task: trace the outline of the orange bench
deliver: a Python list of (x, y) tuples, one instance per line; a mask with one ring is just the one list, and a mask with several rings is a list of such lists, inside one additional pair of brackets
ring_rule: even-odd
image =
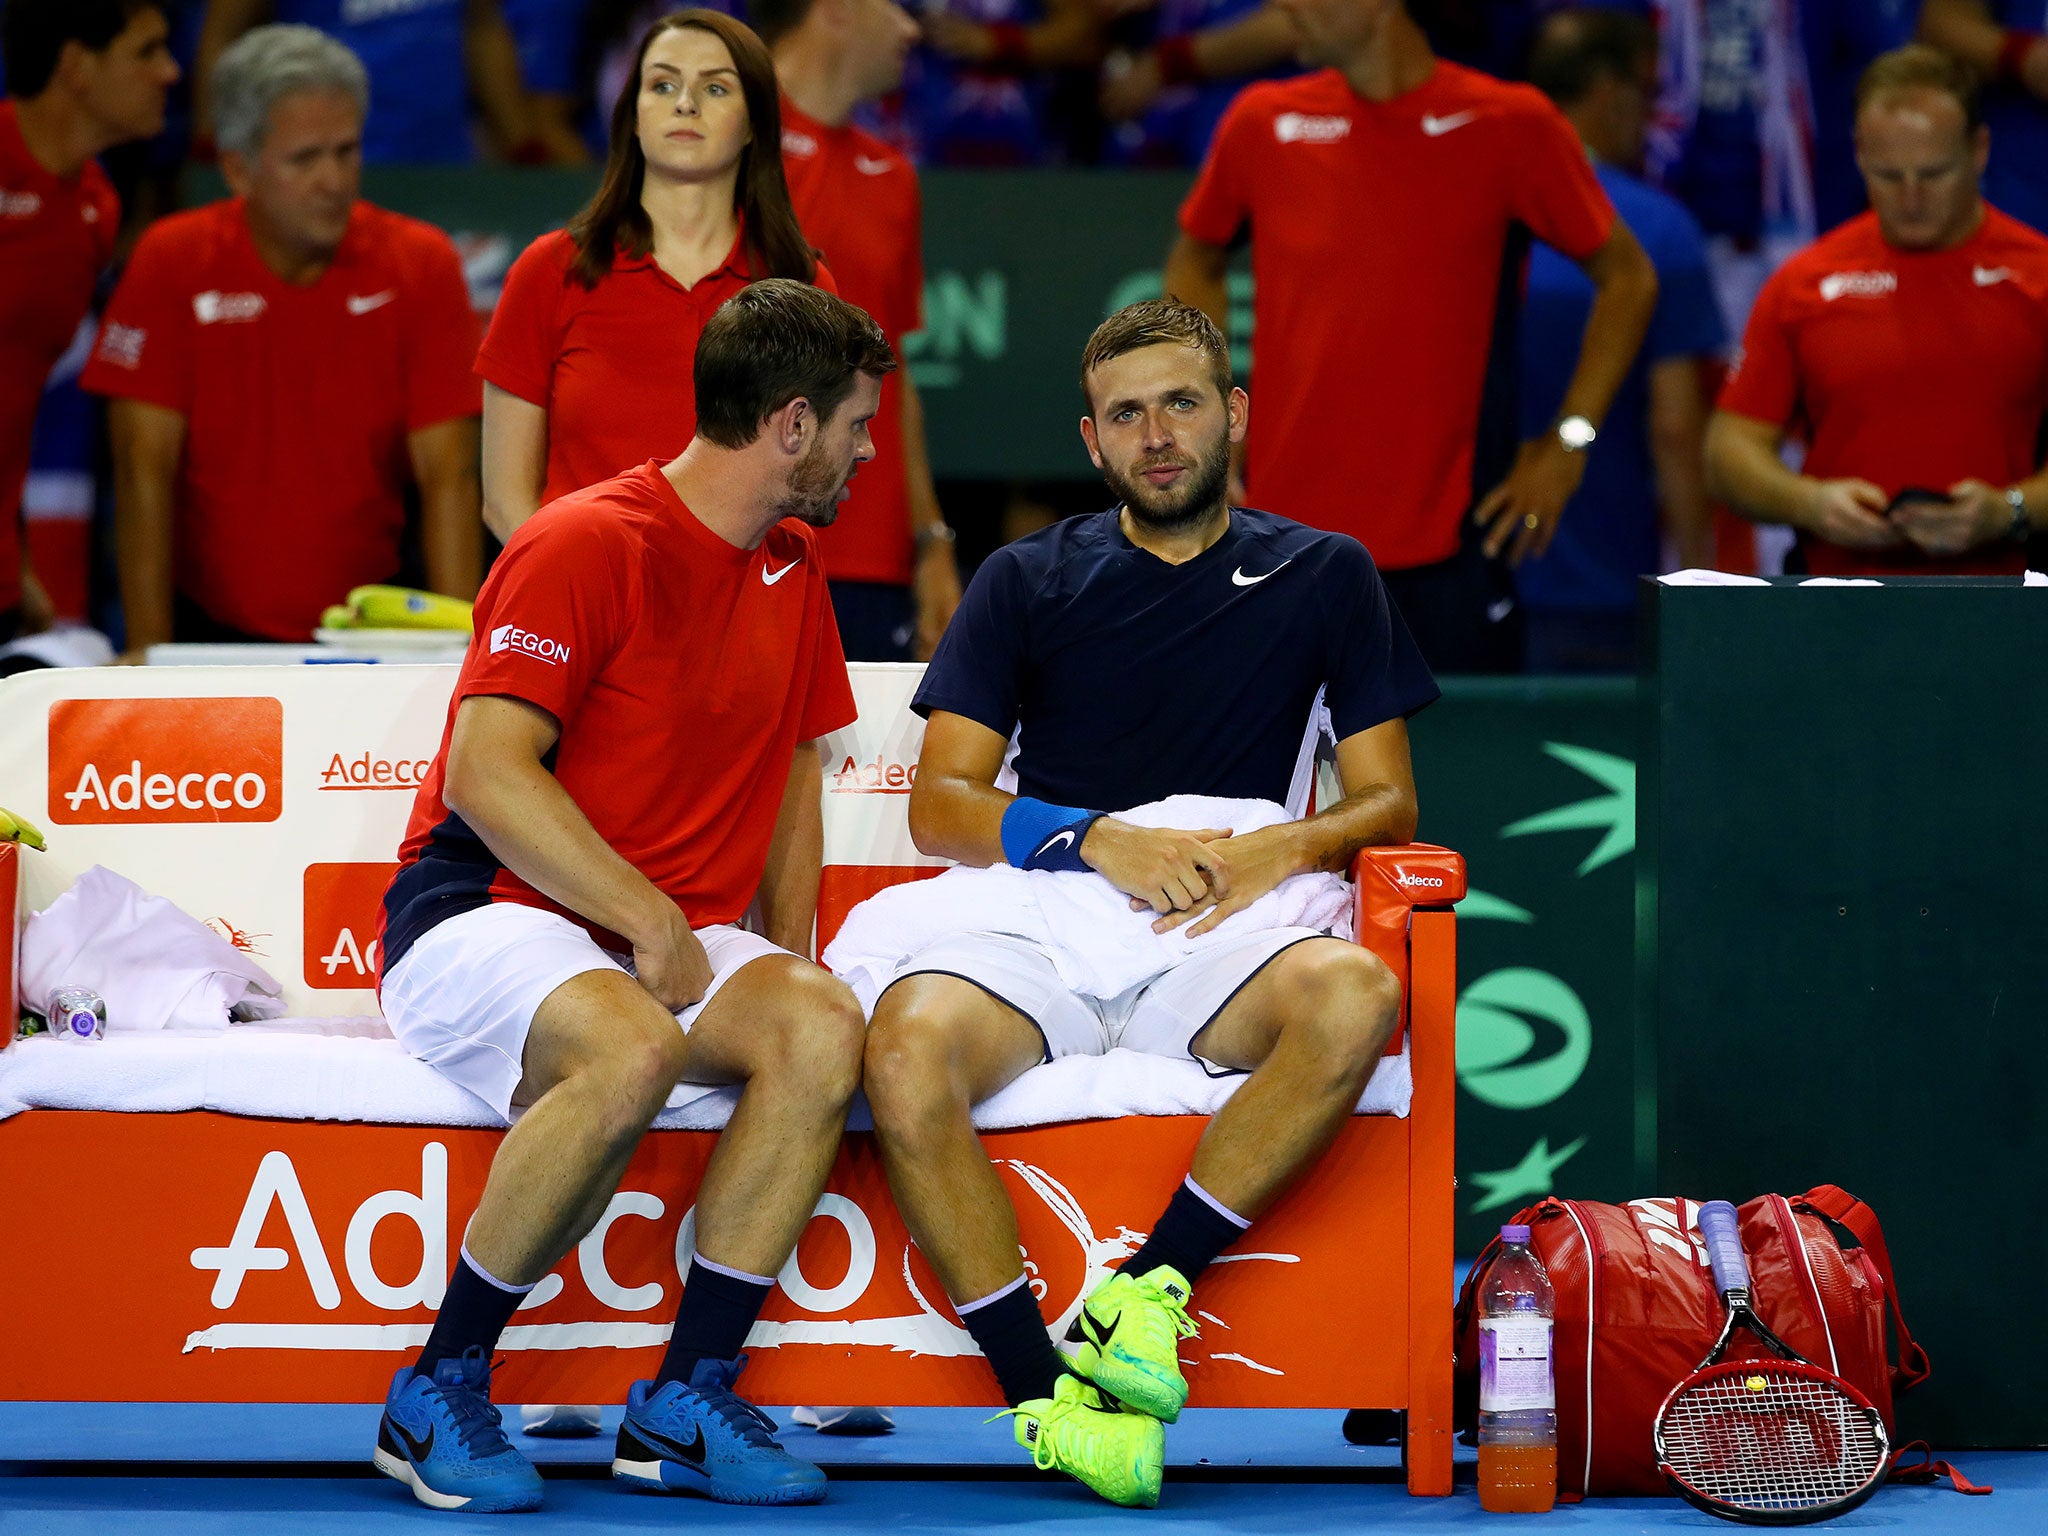
[[(376, 1401), (426, 1328), (463, 1221), (480, 1191), (499, 1134), (496, 1130), (247, 1118), (198, 1110), (163, 1115), (35, 1108), (1, 1121), (0, 1287), (58, 1305), (19, 1309), (0, 1360), (0, 1399), (51, 1401), (89, 1392), (147, 1401)], [(1356, 864), (1361, 937), (1404, 978), (1412, 1105), (1408, 1116), (1355, 1115), (1324, 1160), (1202, 1282), (1202, 1336), (1188, 1344), (1193, 1405), (1405, 1409), (1407, 1485), (1417, 1494), (1450, 1492), (1456, 902), (1465, 884), (1458, 855), (1419, 846), (1368, 851)], [(751, 1344), (747, 1389), (762, 1402), (881, 1401), (904, 1405), (995, 1404), (994, 1385), (892, 1208), (870, 1135), (855, 1131)], [(505, 1401), (613, 1401), (658, 1358), (689, 1249), (689, 1199), (716, 1138), (704, 1130), (650, 1134), (600, 1225), (545, 1281), (506, 1337)], [(1017, 1205), (1032, 1276), (1049, 1320), (1070, 1313), (1093, 1281), (1132, 1247), (1183, 1173), (1205, 1120), (1177, 1116), (1101, 1120), (985, 1134)], [(855, 900), (917, 870), (904, 864), (829, 864), (821, 891), (821, 945)], [(0, 936), (16, 933), (20, 863), (42, 857), (0, 845)], [(43, 801), (20, 795), (5, 736), (22, 723), (0, 695), (0, 799), (33, 814)], [(94, 1353), (125, 1362), (121, 1371), (80, 1373), (71, 1309), (89, 1309)], [(253, 691), (265, 682), (253, 669), (215, 684)], [(280, 911), (252, 931), (288, 929), (302, 914)], [(337, 816), (367, 797), (343, 794), (317, 808)], [(0, 943), (0, 1000), (10, 996), (7, 944)], [(310, 975), (320, 938), (308, 928), (303, 962)], [(285, 817), (292, 815), (290, 753), (284, 755)], [(289, 721), (298, 684), (280, 687)]]

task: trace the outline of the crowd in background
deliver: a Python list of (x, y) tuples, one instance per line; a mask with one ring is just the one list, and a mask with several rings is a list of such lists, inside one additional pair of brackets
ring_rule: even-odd
[[(1407, 556), (1365, 537), (1389, 575), (1423, 571), (1409, 602), (1469, 613), (1517, 608), (1515, 652), (1426, 645), (1450, 669), (1617, 670), (1630, 664), (1634, 577), (1718, 558), (1703, 442), (1722, 371), (1764, 285), (1792, 256), (1866, 207), (1867, 170), (1856, 159), (1857, 83), (1872, 61), (1918, 36), (1976, 72), (1991, 133), (1985, 196), (2022, 225), (2048, 222), (2048, 0), (1613, 0), (1570, 9), (1551, 0), (1408, 0), (1431, 56), (1537, 86), (1558, 108), (1596, 167), (1600, 187), (1654, 267), (1660, 292), (1635, 364), (1615, 382), (1598, 449), (1571, 480), (1571, 517), (1515, 500), (1517, 571), (1460, 577), (1446, 600), (1442, 548)], [(864, 25), (872, 86), (823, 123), (784, 100), (781, 135), (805, 228), (832, 270), (868, 265), (847, 295), (876, 309), (896, 341), (919, 325), (917, 167), (1198, 166), (1215, 182), (1219, 127), (1247, 84), (1302, 75), (1305, 35), (1355, 0), (938, 0), (912, 13), (880, 0)], [(283, 21), (319, 28), (358, 60), (362, 164), (603, 164), (649, 25), (672, 8), (652, 0), (156, 0), (162, 70), (170, 79), (161, 126), (108, 141), (102, 159), (122, 201), (121, 235), (96, 234), (116, 271), (151, 223), (178, 208), (184, 169), (255, 148), (249, 129), (223, 122), (221, 63), (253, 29)], [(361, 427), (377, 469), (362, 478), (377, 527), (409, 515), (427, 534), (409, 573), (456, 596), (474, 590), (468, 539), (440, 532), (472, 516), (480, 452), (484, 522), (505, 535), (561, 477), (552, 459), (519, 469), (516, 431), (547, 431), (517, 413), (540, 387), (503, 385), (553, 365), (543, 354), (517, 368), (485, 347), (481, 442), (443, 427), (475, 415), (474, 382), (446, 357), (393, 421)], [(1511, 268), (1516, 338), (1490, 337), (1482, 413), (1444, 463), (1469, 463), (1473, 500), (1523, 474), (1513, 445), (1538, 443), (1583, 380), (1573, 366), (1603, 281), (1591, 265), (1596, 243), (1567, 217), (1555, 225), (1564, 253), (1540, 242)], [(174, 467), (189, 444), (147, 410), (170, 411), (191, 381), (127, 388), (108, 373), (141, 327), (118, 318), (101, 340), (95, 390), (118, 400), (114, 433), (125, 473), (156, 454), (152, 532), (143, 600), (124, 568), (127, 622), (145, 640), (300, 633), (304, 595), (287, 619), (248, 624), (247, 581), (229, 555), (211, 577), (168, 546)], [(914, 387), (907, 376), (884, 407), (899, 445), (887, 532), (851, 561), (841, 624), (887, 635), (855, 653), (927, 653), (959, 589), (943, 500), (971, 501), (973, 488), (932, 486)], [(98, 406), (76, 389), (54, 388), (40, 402), (37, 464), (21, 506), (42, 524), (75, 524), (95, 511), (95, 480), (77, 445), (104, 443)], [(832, 177), (809, 162), (848, 133), (849, 153), (903, 162), (908, 197), (833, 210)], [(1774, 571), (1788, 538), (1766, 527), (1760, 552), (1722, 518), (1719, 558)], [(773, 38), (805, 5), (716, 0), (709, 9), (750, 17)], [(474, 344), (451, 304), (440, 329), (451, 359)], [(1243, 231), (1219, 223), (1197, 257), (1227, 250)], [(83, 334), (57, 364), (61, 384), (84, 365)], [(453, 294), (445, 240), (424, 259)], [(1545, 235), (1544, 214), (1508, 207), (1510, 222)], [(267, 490), (219, 527), (254, 526)], [(130, 269), (128, 304), (143, 304), (148, 271)], [(40, 592), (24, 591), (24, 623), (42, 618)], [(1241, 197), (1216, 217), (1247, 221), (1252, 204)], [(2013, 501), (2015, 543), (2025, 545), (2025, 508)], [(282, 406), (281, 441), (305, 419)], [(1283, 397), (1271, 361), (1261, 398)], [(65, 0), (10, 0), (20, 14)], [(732, 243), (724, 224), (700, 238)], [(1802, 442), (1811, 424), (1780, 424)], [(812, 224), (837, 217), (830, 240)]]

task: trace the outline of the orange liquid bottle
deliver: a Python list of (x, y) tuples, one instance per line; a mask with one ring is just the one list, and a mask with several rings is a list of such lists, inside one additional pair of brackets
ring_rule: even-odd
[(1500, 1248), (1490, 1266), (1480, 1294), (1479, 1496), (1482, 1508), (1490, 1512), (1546, 1512), (1554, 1506), (1557, 1488), (1556, 1421), (1553, 1358), (1554, 1293), (1541, 1263), (1529, 1249), (1529, 1227), (1515, 1224), (1502, 1227)]

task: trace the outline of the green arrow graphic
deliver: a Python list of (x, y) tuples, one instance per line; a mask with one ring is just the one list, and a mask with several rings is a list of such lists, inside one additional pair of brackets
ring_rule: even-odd
[(1591, 749), (1547, 741), (1544, 751), (1607, 788), (1609, 794), (1592, 797), (1519, 820), (1502, 829), (1502, 838), (1569, 830), (1603, 828), (1606, 834), (1578, 867), (1577, 873), (1582, 876), (1634, 851), (1636, 840), (1636, 766), (1630, 760)]
[(1522, 1161), (1512, 1168), (1491, 1172), (1474, 1172), (1469, 1177), (1482, 1189), (1484, 1197), (1468, 1208), (1473, 1214), (1543, 1196), (1553, 1192), (1555, 1172), (1585, 1145), (1588, 1137), (1582, 1136), (1554, 1154), (1550, 1151), (1547, 1137), (1539, 1138)]
[(1467, 896), (1457, 905), (1457, 915), (1460, 920), (1500, 920), (1522, 924), (1534, 923), (1536, 917), (1531, 911), (1503, 898), (1475, 889), (1468, 889)]
[[(1456, 1006), (1457, 1074), (1464, 1089), (1491, 1106), (1522, 1110), (1548, 1104), (1567, 1092), (1583, 1073), (1590, 1055), (1593, 1027), (1583, 1003), (1567, 984), (1552, 974), (1528, 967), (1510, 967), (1488, 973), (1463, 991)], [(1539, 1037), (1531, 1018), (1553, 1025), (1565, 1037), (1562, 1046), (1550, 1055), (1528, 1058)]]

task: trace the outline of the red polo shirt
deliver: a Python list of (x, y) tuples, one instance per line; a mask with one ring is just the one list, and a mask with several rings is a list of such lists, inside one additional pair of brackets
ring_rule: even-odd
[(1541, 93), (1439, 60), (1428, 81), (1388, 103), (1366, 101), (1334, 70), (1248, 87), (1228, 109), (1179, 221), (1193, 239), (1224, 246), (1249, 226), (1255, 284), (1255, 374), (1247, 453), (1248, 497), (1262, 509), (1361, 539), (1381, 568), (1404, 569), (1446, 559), (1458, 549), (1461, 518), (1472, 501), (1472, 458), (1501, 263), (1510, 225), (1518, 221), (1568, 257), (1585, 258), (1607, 241), (1615, 215), (1575, 132)]
[[(916, 172), (906, 157), (873, 135), (853, 126), (829, 127), (805, 114), (784, 96), (782, 103), (784, 165), (794, 203), (806, 235), (822, 249), (839, 282), (841, 295), (873, 316), (900, 357), (902, 338), (922, 327), (921, 194)], [(870, 429), (877, 445), (876, 458), (862, 468), (836, 521), (817, 535), (829, 575), (835, 579), (905, 585), (913, 579), (914, 551), (902, 443), (901, 381), (894, 374), (884, 381), (880, 410)]]
[[(1875, 483), (1890, 496), (1909, 486), (1941, 491), (1968, 477), (2002, 488), (2037, 472), (2037, 441), (2048, 409), (2048, 239), (1988, 206), (1977, 233), (1949, 251), (1902, 251), (1887, 245), (1871, 212), (1850, 220), (1789, 260), (1762, 288), (1746, 330), (1742, 353), (1719, 402), (1722, 409), (1788, 429), (1809, 442), (1803, 472), (1817, 478), (1858, 477)], [(1814, 574), (1969, 574), (2018, 572), (2025, 567), (2025, 549), (2007, 541), (1949, 559), (1931, 558), (1915, 548), (1870, 551), (1846, 548), (1801, 535), (1801, 545)]]
[[(680, 499), (658, 463), (649, 463), (547, 506), (515, 532), (477, 598), (474, 636), (456, 683), (440, 750), (418, 796), (385, 907), (383, 965), (387, 969), (422, 932), (454, 913), (495, 901), (512, 901), (576, 917), (505, 867), (442, 799), (448, 736), (462, 701), (481, 694), (516, 697), (543, 708), (561, 724), (549, 769), (609, 845), (678, 904), (694, 928), (739, 920), (760, 884), (797, 744), (851, 724), (856, 709), (813, 533), (785, 519), (753, 550), (737, 548), (706, 527)], [(623, 951), (621, 938), (585, 924), (602, 945)]]
[(20, 131), (14, 102), (0, 100), (0, 614), (19, 606), (22, 558), (21, 499), (29, 464), (32, 430), (45, 381), (89, 311), (97, 277), (110, 258), (119, 220), (119, 202), (103, 170), (92, 161), (70, 180), (58, 178), (33, 157)]
[(257, 253), (242, 200), (230, 199), (167, 217), (144, 233), (108, 308), (98, 344), (81, 380), (87, 390), (178, 411), (187, 421), (174, 534), (175, 584), (213, 618), (233, 628), (283, 641), (308, 639), (324, 610), (358, 584), (388, 580), (398, 569), (410, 468), (407, 434), (480, 412), (480, 391), (470, 371), (477, 329), (459, 258), (445, 234), (426, 224), (359, 201), (333, 262), (312, 285), (282, 281)]
[[(538, 237), (512, 265), (475, 366), (478, 376), (548, 412), (548, 460), (541, 504), (610, 478), (632, 465), (675, 458), (695, 434), (694, 352), (702, 327), (716, 309), (752, 280), (743, 228), (722, 265), (686, 289), (648, 257), (616, 256), (609, 272), (591, 289), (571, 276), (576, 246), (565, 230)], [(832, 276), (820, 264), (817, 285), (837, 293)]]

